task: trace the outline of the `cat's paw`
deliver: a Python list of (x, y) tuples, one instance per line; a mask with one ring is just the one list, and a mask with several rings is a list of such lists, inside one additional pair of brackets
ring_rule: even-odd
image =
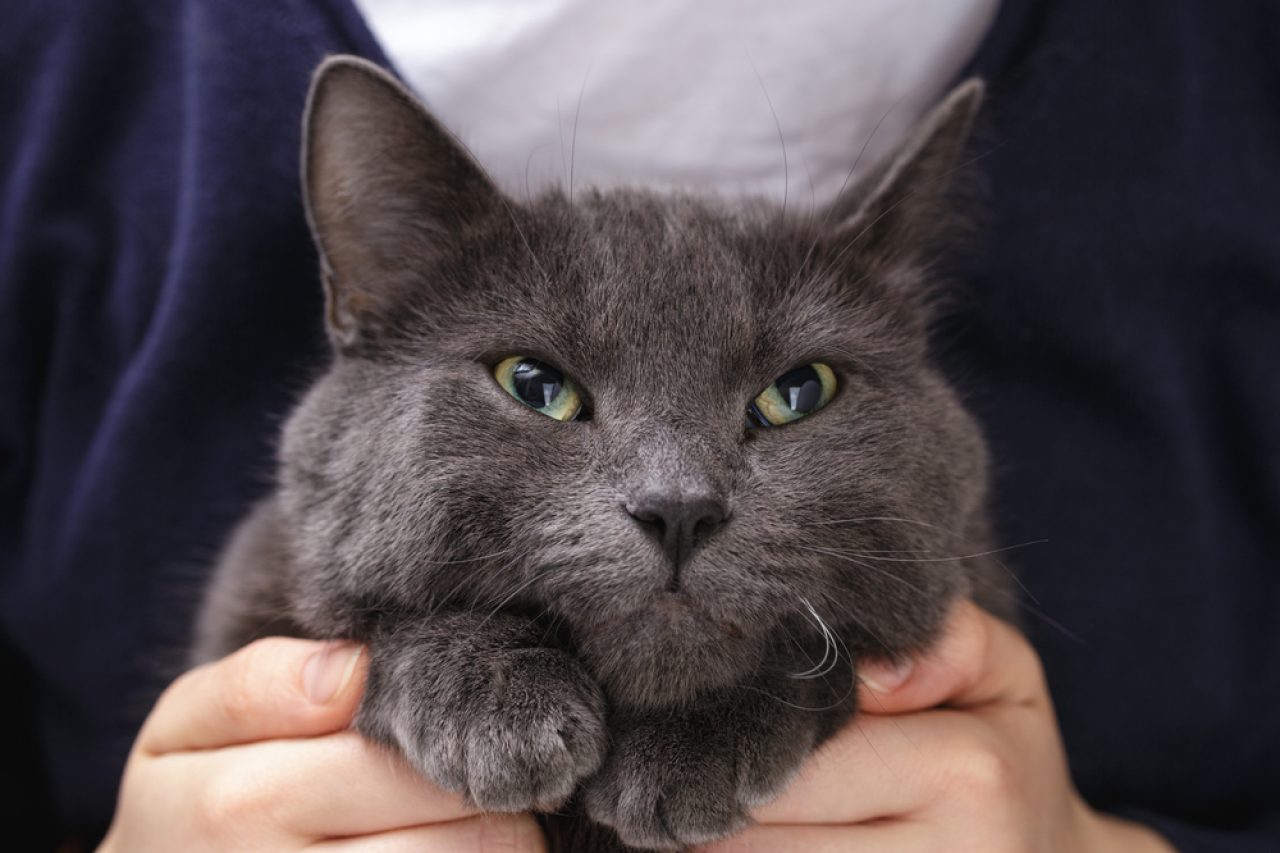
[(729, 835), (749, 824), (748, 811), (774, 798), (794, 774), (812, 747), (812, 733), (806, 728), (751, 732), (751, 727), (713, 714), (690, 716), (667, 715), (615, 722), (614, 742), (604, 766), (584, 787), (584, 803), (590, 819), (612, 827), (622, 840), (633, 847), (656, 850), (678, 850)]
[(394, 738), (411, 763), (428, 778), (447, 789), (460, 792), (482, 810), (509, 812), (554, 808), (568, 799), (580, 781), (599, 769), (606, 750), (605, 705), (600, 689), (576, 660), (560, 651), (544, 648), (509, 650), (483, 668), (451, 677), (449, 689), (415, 699), (425, 704), (404, 714), (393, 724)]

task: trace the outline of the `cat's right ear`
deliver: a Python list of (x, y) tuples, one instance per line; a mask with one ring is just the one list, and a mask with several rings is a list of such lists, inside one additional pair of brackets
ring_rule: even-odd
[(357, 352), (393, 324), (406, 296), (424, 285), (464, 231), (491, 216), (502, 202), (497, 189), (474, 160), (399, 81), (380, 67), (357, 57), (340, 56), (327, 59), (314, 74), (304, 117), (302, 175), (308, 221), (321, 256), (330, 337), (338, 351)]

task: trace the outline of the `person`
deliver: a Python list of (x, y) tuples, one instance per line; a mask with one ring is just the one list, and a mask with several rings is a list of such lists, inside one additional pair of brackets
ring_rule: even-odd
[[(1011, 553), (1029, 593), (1027, 640), (971, 608), (958, 608), (941, 645), (907, 671), (864, 673), (863, 719), (814, 758), (791, 791), (759, 813), (760, 825), (720, 849), (937, 849), (932, 831), (944, 831), (947, 848), (1269, 850), (1280, 844), (1280, 680), (1265, 660), (1280, 638), (1274, 544), (1280, 494), (1280, 397), (1270, 367), (1280, 362), (1277, 128), (1268, 40), (1280, 13), (1261, 1), (1212, 7), (1187, 0), (1109, 7), (1007, 1), (959, 76), (978, 72), (992, 83), (981, 171), (990, 195), (983, 245), (953, 271), (962, 284), (936, 337), (993, 446), (997, 522), (1004, 542), (1049, 541)], [(315, 261), (296, 196), (297, 122), (309, 72), (327, 52), (351, 52), (388, 61), (354, 6), (335, 0), (211, 9), (202, 4), (54, 2), (12, 4), (0, 46), (0, 376), (3, 455), (0, 671), (9, 682), (14, 729), (3, 760), (10, 832), (30, 832), (32, 847), (95, 844), (116, 812), (104, 849), (169, 849), (203, 836), (238, 845), (464, 849), (489, 843), (539, 849), (528, 816), (484, 817), (403, 772), (345, 730), (364, 672), (358, 649), (274, 638), (178, 679), (151, 709), (165, 664), (178, 660), (201, 576), (230, 526), (262, 487), (277, 420), (324, 357)]]

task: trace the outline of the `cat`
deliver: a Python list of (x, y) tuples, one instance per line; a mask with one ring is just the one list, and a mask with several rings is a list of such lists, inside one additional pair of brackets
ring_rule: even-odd
[(363, 59), (332, 57), (315, 73), (304, 122), (303, 179), (307, 215), (320, 253), (333, 362), (286, 421), (275, 488), (236, 529), (216, 566), (199, 615), (193, 659), (212, 660), (264, 634), (355, 639), (369, 645), (368, 685), (354, 725), (368, 738), (398, 750), (422, 775), (490, 811), (540, 811), (554, 850), (677, 850), (738, 831), (855, 712), (856, 664), (863, 656), (897, 659), (928, 647), (954, 600), (967, 594), (997, 612), (1008, 611), (1007, 577), (988, 555), (987, 458), (979, 428), (931, 362), (927, 342), (936, 261), (965, 225), (955, 181), (984, 89), (978, 80), (960, 84), (929, 114), (903, 145), (827, 208), (803, 217), (768, 204), (635, 189), (547, 193), (521, 203), (503, 194), (464, 149), (395, 78)]

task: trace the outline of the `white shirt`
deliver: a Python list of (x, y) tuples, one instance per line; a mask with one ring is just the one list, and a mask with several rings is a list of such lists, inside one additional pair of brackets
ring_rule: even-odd
[(608, 186), (628, 183), (767, 195), (800, 206), (829, 201), (838, 193), (865, 142), (860, 173), (886, 154), (954, 79), (991, 24), (998, 0), (736, 0), (355, 0), (391, 61), (437, 116), (464, 141), (501, 186), (518, 197), (553, 183)]

